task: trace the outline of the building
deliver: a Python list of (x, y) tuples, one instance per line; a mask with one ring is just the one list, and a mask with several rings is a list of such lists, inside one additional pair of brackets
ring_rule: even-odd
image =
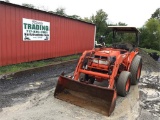
[(19, 63), (32, 61), (51, 58), (69, 55), (83, 52), (85, 50), (91, 49), (94, 47), (95, 31), (95, 25), (90, 23), (58, 15), (51, 13), (18, 5), (4, 2), (0, 0), (0, 58), (0, 66), (4, 66), (6, 65)]

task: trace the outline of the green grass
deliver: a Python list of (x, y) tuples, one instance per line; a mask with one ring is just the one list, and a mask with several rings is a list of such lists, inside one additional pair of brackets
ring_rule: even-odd
[(45, 66), (53, 64), (60, 62), (66, 61), (70, 60), (77, 59), (81, 56), (78, 54), (69, 56), (61, 57), (60, 57), (52, 59), (43, 60), (31, 62), (23, 63), (12, 65), (4, 66), (0, 67), (0, 75), (10, 73), (21, 71), (23, 70), (30, 69), (32, 68)]
[[(56, 63), (70, 60), (77, 59), (80, 57), (80, 54), (76, 54), (78, 55), (64, 56), (66, 57), (60, 57), (52, 59), (43, 60), (31, 62), (23, 63), (12, 65), (4, 66), (0, 67), (0, 75), (2, 74), (13, 73), (11, 72), (16, 72), (24, 70), (33, 68), (38, 67), (46, 66), (51, 64), (55, 64)], [(142, 49), (148, 53), (155, 52), (157, 52), (158, 55), (160, 55), (160, 51), (150, 49), (142, 48)], [(108, 45), (109, 47), (109, 44)]]
[(142, 49), (148, 53), (156, 52), (159, 56), (160, 55), (160, 51), (151, 49), (141, 48)]

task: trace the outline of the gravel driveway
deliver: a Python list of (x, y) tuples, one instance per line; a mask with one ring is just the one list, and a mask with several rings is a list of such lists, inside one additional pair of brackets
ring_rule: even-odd
[(64, 71), (68, 74), (73, 74), (77, 61), (61, 64), (49, 67), (46, 69), (39, 70), (38, 72), (25, 72), (22, 74), (5, 77), (5, 76), (1, 77), (0, 82), (0, 120), (60, 120), (104, 120), (132, 120), (136, 119), (141, 120), (159, 120), (160, 116), (160, 87), (159, 64), (160, 63), (156, 62), (143, 51), (140, 51), (140, 55), (142, 56), (143, 60), (143, 64), (142, 73), (139, 85), (135, 86), (132, 86), (130, 92), (127, 97), (123, 98), (124, 97), (118, 97), (116, 107), (113, 113), (110, 117), (104, 116), (98, 113), (81, 108), (57, 99), (53, 97), (53, 92), (54, 94), (55, 87), (59, 74)]

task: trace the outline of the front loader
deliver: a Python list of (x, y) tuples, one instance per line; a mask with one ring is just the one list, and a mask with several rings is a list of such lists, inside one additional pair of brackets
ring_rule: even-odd
[[(124, 97), (129, 93), (130, 87), (132, 85), (136, 85), (140, 77), (142, 65), (142, 60), (138, 53), (138, 48), (135, 47), (138, 45), (133, 45), (122, 43), (118, 44), (114, 42), (111, 47), (106, 47), (103, 45), (98, 48), (94, 48), (93, 50), (85, 51), (83, 53), (79, 60), (73, 76), (67, 76), (61, 75), (58, 80), (54, 95), (57, 98), (87, 109), (92, 110), (105, 115), (110, 116), (114, 109), (116, 104), (117, 94)], [(113, 31), (113, 37), (118, 32), (128, 32), (135, 33), (136, 37), (136, 42), (139, 43), (138, 36), (139, 31), (134, 27), (113, 26), (109, 26)]]

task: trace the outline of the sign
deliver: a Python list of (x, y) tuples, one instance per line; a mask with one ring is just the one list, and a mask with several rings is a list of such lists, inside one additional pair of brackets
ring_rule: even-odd
[(50, 22), (48, 22), (36, 20), (23, 18), (23, 41), (49, 41), (50, 39)]

